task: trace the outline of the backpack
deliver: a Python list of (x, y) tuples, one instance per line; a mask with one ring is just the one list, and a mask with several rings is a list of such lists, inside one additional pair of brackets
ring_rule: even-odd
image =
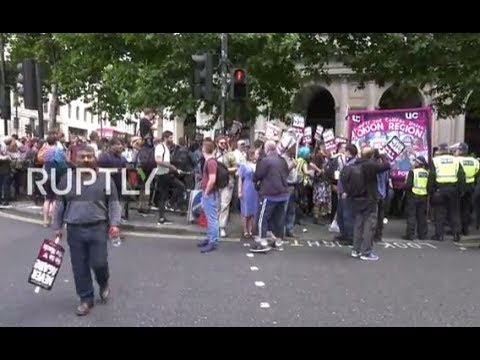
[(325, 166), (325, 174), (328, 180), (331, 181), (335, 181), (335, 172), (338, 170), (339, 166), (338, 161), (338, 157), (334, 157), (330, 159), (329, 159), (326, 165)]
[(184, 148), (177, 146), (179, 147), (176, 147), (172, 155), (171, 162), (171, 164), (180, 169), (184, 171), (190, 171), (192, 168), (192, 164), (189, 155), (188, 149)]
[(137, 165), (147, 171), (151, 171), (156, 167), (155, 152), (155, 147), (145, 146), (143, 146), (138, 152), (136, 160), (137, 161)]
[(230, 175), (228, 169), (225, 164), (224, 164), (220, 162), (215, 159), (211, 159), (208, 161), (213, 160), (217, 162), (217, 170), (215, 186), (216, 189), (222, 189), (228, 186), (230, 178)]
[(344, 191), (349, 198), (360, 198), (367, 197), (367, 185), (363, 168), (362, 164), (351, 164), (353, 165), (346, 166), (343, 170), (340, 177)]

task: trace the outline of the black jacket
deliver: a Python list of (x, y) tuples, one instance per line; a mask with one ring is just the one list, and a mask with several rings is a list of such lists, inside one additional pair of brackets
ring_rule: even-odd
[(254, 183), (260, 183), (259, 192), (260, 196), (264, 197), (267, 196), (289, 196), (289, 190), (287, 181), (289, 174), (288, 166), (286, 160), (278, 154), (274, 153), (265, 157), (257, 163), (255, 174), (253, 179)]
[(361, 164), (365, 178), (367, 189), (368, 199), (374, 201), (378, 201), (378, 190), (377, 175), (383, 172), (388, 171), (391, 169), (390, 163), (386, 157), (382, 157), (382, 161), (380, 164), (377, 160), (371, 159), (358, 159), (355, 164)]

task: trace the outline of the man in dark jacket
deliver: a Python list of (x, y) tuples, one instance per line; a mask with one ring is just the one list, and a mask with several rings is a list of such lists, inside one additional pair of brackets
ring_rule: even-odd
[(286, 207), (290, 196), (287, 179), (289, 175), (289, 171), (287, 163), (277, 152), (275, 142), (269, 141), (265, 143), (266, 157), (261, 160), (257, 165), (254, 177), (254, 183), (259, 183), (259, 195), (261, 199), (258, 220), (258, 235), (251, 250), (253, 252), (268, 252), (271, 248), (266, 239), (269, 227), (276, 239), (272, 245), (277, 250), (282, 251), (282, 239), (284, 235)]
[(354, 222), (354, 228), (353, 237), (354, 248), (352, 252), (352, 257), (367, 261), (368, 260), (373, 261), (378, 260), (378, 256), (372, 253), (374, 233), (375, 234), (377, 222), (378, 198), (379, 200), (377, 175), (386, 171), (390, 170), (391, 166), (387, 158), (383, 154), (380, 162), (374, 159), (374, 153), (373, 149), (369, 147), (362, 148), (361, 158), (357, 160), (354, 166), (360, 166), (362, 179), (365, 191), (363, 194), (356, 194), (353, 196), (347, 192), (347, 196), (352, 199), (352, 207)]

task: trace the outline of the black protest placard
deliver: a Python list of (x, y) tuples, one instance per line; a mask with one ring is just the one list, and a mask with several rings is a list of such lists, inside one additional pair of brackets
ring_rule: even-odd
[(389, 160), (391, 162), (395, 161), (398, 156), (405, 150), (406, 146), (397, 136), (395, 136), (385, 145), (384, 150), (385, 154)]
[(49, 240), (44, 240), (34, 264), (28, 280), (28, 282), (46, 290), (51, 290), (55, 281), (62, 263), (65, 250), (61, 245), (55, 243), (55, 241)]

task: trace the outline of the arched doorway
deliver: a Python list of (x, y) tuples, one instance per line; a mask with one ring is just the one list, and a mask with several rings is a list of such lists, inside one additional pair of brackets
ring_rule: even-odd
[(472, 93), (468, 100), (466, 105), (465, 120), (465, 142), (469, 145), (469, 149), (470, 153), (475, 153), (476, 157), (480, 155), (480, 92), (477, 91)]
[(320, 125), (325, 129), (335, 129), (336, 120), (335, 101), (331, 93), (326, 88), (320, 87), (315, 88), (310, 97), (307, 105), (306, 126), (311, 126), (314, 133), (317, 126)]
[(423, 97), (418, 88), (412, 86), (398, 85), (393, 85), (385, 91), (379, 101), (379, 109), (393, 109), (412, 108), (416, 108), (424, 106), (424, 102)]

